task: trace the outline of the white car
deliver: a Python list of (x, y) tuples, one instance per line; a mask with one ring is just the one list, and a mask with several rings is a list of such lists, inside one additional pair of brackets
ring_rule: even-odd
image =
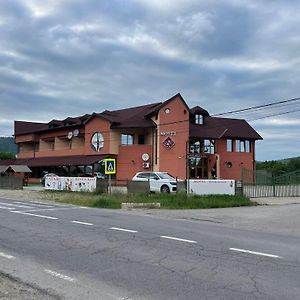
[(177, 188), (177, 184), (176, 180), (173, 176), (166, 172), (139, 172), (131, 179), (134, 181), (149, 181), (150, 187), (150, 191), (153, 192), (161, 192), (165, 193), (176, 192)]

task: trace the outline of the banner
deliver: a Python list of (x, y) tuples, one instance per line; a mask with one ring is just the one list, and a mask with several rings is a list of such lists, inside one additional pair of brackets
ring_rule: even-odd
[(50, 176), (45, 178), (45, 189), (48, 190), (56, 190), (75, 191), (80, 192), (82, 191), (87, 192), (91, 192), (95, 191), (96, 187), (96, 177), (60, 177), (58, 176), (54, 177), (50, 177)]
[(198, 180), (194, 179), (196, 180), (188, 180), (188, 193), (192, 193), (198, 195), (211, 195), (220, 194), (231, 195), (235, 195), (235, 181), (233, 180)]

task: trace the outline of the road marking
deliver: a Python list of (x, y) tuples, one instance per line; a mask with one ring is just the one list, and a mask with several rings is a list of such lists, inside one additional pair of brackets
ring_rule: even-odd
[(17, 211), (11, 211), (12, 213), (16, 213), (30, 216), (42, 218), (56, 220), (59, 218), (49, 216), (34, 214), (25, 212)]
[[(51, 208), (55, 206), (51, 205), (47, 205), (39, 203), (33, 202), (31, 201), (29, 205), (33, 204), (38, 207), (40, 207)], [(27, 205), (27, 203), (25, 202), (19, 202), (15, 201), (14, 203), (23, 205)]]
[(45, 272), (53, 276), (67, 281), (72, 282), (76, 281), (76, 279), (68, 276), (66, 275), (61, 274), (57, 272), (53, 271), (49, 269), (44, 269)]
[(94, 226), (92, 225), (94, 224), (85, 222), (77, 221), (71, 221), (72, 223), (85, 225), (90, 226)]
[(77, 209), (77, 207), (66, 207), (68, 208), (63, 207), (61, 208), (38, 208), (27, 210), (25, 211), (28, 212), (44, 211), (51, 211), (66, 210)]
[(7, 207), (0, 206), (0, 209), (13, 210), (17, 208)]
[(33, 206), (23, 205), (14, 204), (10, 203), (6, 203), (0, 202), (0, 205), (9, 206), (21, 208), (31, 208), (29, 209), (34, 208)]
[(137, 233), (138, 231), (126, 229), (122, 228), (112, 227), (109, 229), (114, 230), (121, 231), (133, 233)]
[(283, 258), (281, 257), (280, 256), (271, 254), (258, 252), (242, 249), (235, 248), (231, 248), (228, 250), (234, 251), (246, 253), (258, 255), (263, 256), (274, 258)]
[(160, 236), (161, 238), (174, 240), (179, 241), (190, 243), (197, 243), (197, 241), (184, 239), (180, 238), (173, 237), (167, 236)]
[(15, 257), (11, 255), (6, 254), (2, 252), (0, 252), (0, 256), (8, 259), (14, 259)]

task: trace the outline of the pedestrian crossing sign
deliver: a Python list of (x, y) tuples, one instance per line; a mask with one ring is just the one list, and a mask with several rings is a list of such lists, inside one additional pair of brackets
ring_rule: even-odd
[(116, 174), (116, 159), (112, 159), (108, 158), (110, 159), (104, 159), (105, 167), (105, 174)]

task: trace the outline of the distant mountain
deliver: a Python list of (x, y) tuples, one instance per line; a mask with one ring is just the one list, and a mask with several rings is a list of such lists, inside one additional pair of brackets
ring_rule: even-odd
[(17, 153), (17, 147), (14, 141), (14, 138), (12, 137), (0, 137), (0, 152), (6, 152)]

